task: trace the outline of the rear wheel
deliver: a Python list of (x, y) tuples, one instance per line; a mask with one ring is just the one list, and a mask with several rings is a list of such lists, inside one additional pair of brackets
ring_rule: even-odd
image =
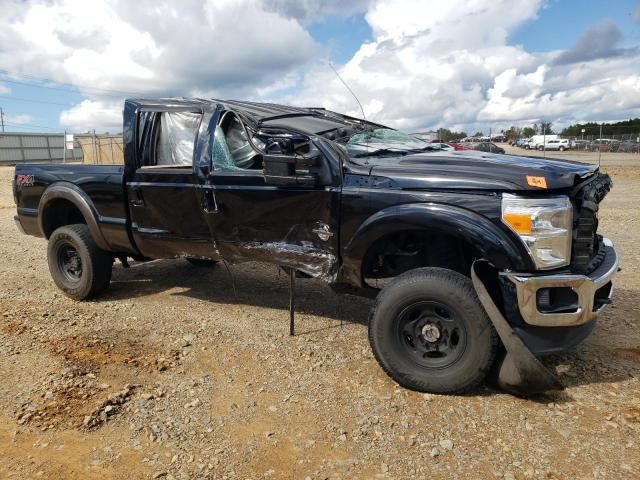
[(68, 296), (76, 300), (81, 300), (95, 296), (107, 288), (111, 277), (113, 256), (96, 245), (89, 232), (87, 225), (83, 224), (74, 224), (58, 228), (50, 236), (47, 249), (49, 270), (56, 285)]
[(407, 272), (397, 277), (379, 294), (372, 312), (369, 327), (369, 338), (374, 355), (386, 373), (401, 385), (414, 390), (436, 393), (463, 393), (477, 386), (483, 381), (494, 362), (498, 347), (498, 337), (479, 300), (469, 279), (454, 271), (438, 268), (422, 268)]

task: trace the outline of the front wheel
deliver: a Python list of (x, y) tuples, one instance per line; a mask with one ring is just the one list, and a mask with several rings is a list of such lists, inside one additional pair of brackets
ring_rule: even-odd
[(562, 153), (565, 149), (565, 147), (561, 146), (559, 148), (560, 153), (561, 151)]
[(485, 378), (495, 359), (499, 344), (497, 335), (477, 296), (470, 280), (457, 272), (439, 268), (421, 268), (404, 273), (396, 278), (378, 294), (371, 316), (369, 326), (369, 339), (374, 355), (386, 373), (403, 387), (425, 392), (451, 394), (465, 392), (479, 385)]
[(108, 287), (111, 278), (113, 257), (110, 253), (99, 248), (91, 237), (87, 224), (74, 224), (61, 227), (55, 230), (49, 238), (47, 252), (49, 269), (52, 277), (57, 286), (68, 296), (76, 300), (82, 300), (95, 296)]

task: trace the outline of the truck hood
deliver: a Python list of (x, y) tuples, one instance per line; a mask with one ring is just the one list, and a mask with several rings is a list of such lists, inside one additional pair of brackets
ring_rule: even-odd
[(359, 158), (358, 162), (362, 164), (367, 161), (371, 175), (388, 178), (395, 188), (412, 189), (425, 189), (430, 188), (448, 189), (509, 190), (525, 190), (538, 191), (570, 188), (598, 170), (598, 165), (555, 159), (487, 153), (472, 151), (432, 152), (393, 157), (388, 156)]

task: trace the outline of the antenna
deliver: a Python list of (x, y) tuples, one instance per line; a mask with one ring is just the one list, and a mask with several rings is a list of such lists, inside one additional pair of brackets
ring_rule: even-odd
[(345, 81), (343, 79), (330, 61), (328, 64), (345, 87), (351, 94), (354, 98), (359, 106), (360, 109), (362, 113), (363, 120), (366, 121), (366, 117), (361, 103), (355, 94)]

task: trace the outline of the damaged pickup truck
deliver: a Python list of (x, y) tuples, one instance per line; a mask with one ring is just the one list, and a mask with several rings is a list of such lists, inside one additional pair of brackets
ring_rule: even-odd
[(291, 273), (321, 279), (340, 292), (377, 296), (368, 325), (372, 350), (384, 371), (403, 386), (421, 391), (459, 394), (479, 385), (494, 367), (502, 386), (516, 393), (562, 388), (555, 377), (537, 360), (538, 356), (565, 351), (584, 339), (594, 328), (596, 316), (611, 300), (613, 276), (618, 269), (618, 258), (612, 243), (597, 233), (599, 204), (611, 187), (611, 180), (594, 165), (566, 161), (465, 151), (440, 151), (419, 139), (380, 125), (319, 108), (303, 108), (235, 101), (166, 99), (152, 100), (126, 100), (124, 111), (124, 165), (18, 164), (14, 180), (17, 225), (23, 232), (48, 239), (48, 263), (53, 280), (66, 295), (78, 300), (96, 296), (109, 286), (114, 258), (139, 260), (181, 257), (198, 265), (258, 261), (278, 265)]

